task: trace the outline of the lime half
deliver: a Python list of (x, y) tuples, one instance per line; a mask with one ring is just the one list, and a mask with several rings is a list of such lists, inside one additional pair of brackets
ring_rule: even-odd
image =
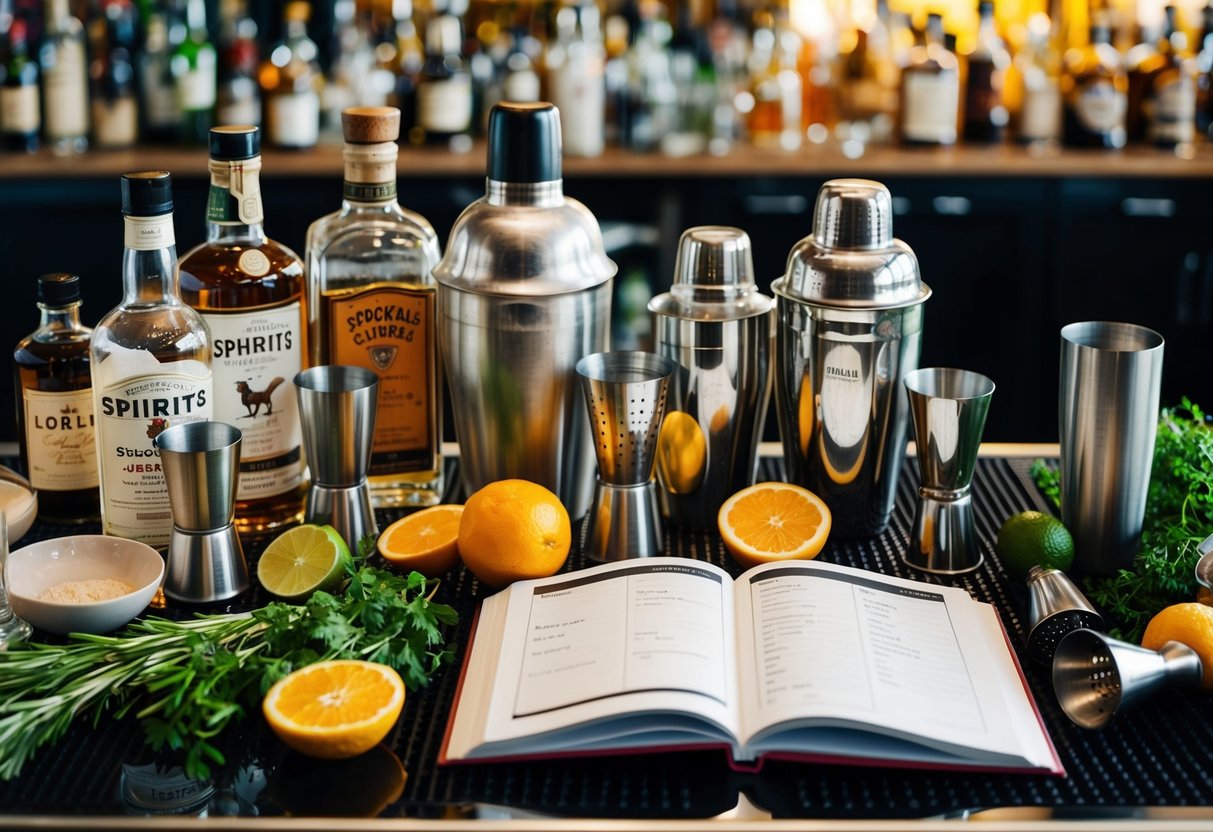
[(272, 594), (287, 600), (302, 600), (318, 589), (329, 589), (340, 583), (351, 560), (350, 552), (344, 540), (332, 526), (305, 524), (287, 530), (268, 545), (258, 561), (257, 576), (263, 587)]

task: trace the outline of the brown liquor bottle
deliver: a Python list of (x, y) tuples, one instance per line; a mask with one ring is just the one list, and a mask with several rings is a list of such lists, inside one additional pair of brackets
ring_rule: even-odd
[(298, 406), (292, 383), (306, 356), (303, 263), (293, 251), (265, 236), (259, 179), (261, 165), (259, 129), (251, 126), (222, 126), (210, 130), (211, 184), (207, 210), (207, 241), (184, 254), (178, 263), (181, 298), (201, 314), (212, 334), (214, 385), (214, 419), (239, 427), (243, 434), (235, 523), (240, 533), (265, 533), (301, 521), (307, 489)]
[(39, 328), (18, 343), (14, 352), (14, 374), (21, 464), (39, 495), (39, 518), (60, 523), (82, 523), (100, 519), (98, 464), (96, 453), (89, 345), (91, 330), (81, 324), (79, 277), (55, 272), (38, 278), (38, 306), (42, 315)]
[(979, 4), (979, 29), (976, 47), (968, 57), (968, 70), (965, 95), (963, 138), (965, 142), (982, 143), (997, 143), (1003, 140), (1010, 115), (1004, 102), (1004, 82), (1011, 63), (1011, 57), (995, 26), (993, 0), (982, 0)]
[(1065, 145), (1075, 147), (1123, 148), (1126, 142), (1127, 76), (1120, 54), (1111, 44), (1111, 33), (1106, 23), (1098, 21), (1091, 26), (1091, 41), (1084, 49), (1073, 49), (1066, 52), (1062, 86), (1064, 107), (1063, 140)]
[(925, 43), (918, 44), (910, 51), (909, 62), (902, 70), (899, 122), (899, 132), (902, 143), (910, 145), (954, 145), (957, 140), (959, 116), (960, 77), (958, 59), (944, 44), (942, 17), (937, 14), (929, 14)]

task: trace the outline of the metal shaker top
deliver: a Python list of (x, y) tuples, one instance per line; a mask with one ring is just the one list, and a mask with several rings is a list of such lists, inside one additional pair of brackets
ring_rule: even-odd
[(583, 204), (562, 194), (560, 126), (558, 110), (549, 103), (502, 103), (495, 105), (490, 115), (486, 195), (468, 206), (454, 224), (443, 259), (434, 270), (434, 278), (444, 287), (478, 294), (529, 297), (568, 293), (593, 288), (613, 278), (618, 266), (607, 257), (597, 220)]
[(921, 280), (917, 259), (910, 248), (892, 236), (892, 201), (888, 189), (879, 182), (857, 179), (839, 179), (826, 182), (819, 191), (815, 209), (812, 234), (798, 242), (790, 252), (785, 275), (771, 286), (778, 295), (820, 306), (859, 309), (895, 308), (920, 303), (930, 297), (931, 291)]
[(724, 226), (697, 226), (684, 231), (680, 239), (671, 290), (652, 299), (648, 307), (651, 312), (669, 317), (702, 321), (719, 321), (736, 320), (769, 313), (774, 300), (759, 292), (755, 282), (750, 237), (741, 229)]

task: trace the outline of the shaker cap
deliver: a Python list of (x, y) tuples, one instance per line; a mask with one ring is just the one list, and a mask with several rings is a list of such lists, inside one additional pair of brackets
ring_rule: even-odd
[(248, 125), (216, 126), (209, 131), (210, 157), (217, 161), (236, 161), (250, 159), (260, 155), (260, 131), (256, 126)]
[(769, 312), (774, 300), (759, 292), (754, 277), (751, 242), (747, 233), (738, 228), (723, 226), (698, 226), (685, 230), (680, 238), (671, 290), (654, 298), (649, 305), (650, 312), (673, 317), (707, 321), (735, 320)]
[(142, 171), (123, 174), (121, 178), (121, 196), (122, 214), (129, 216), (146, 217), (159, 216), (171, 213), (173, 209), (171, 174), (167, 171)]
[(558, 109), (548, 102), (523, 103), (503, 102), (493, 106), (490, 114), (488, 133), (488, 162), (487, 179), (494, 181), (512, 183), (534, 183), (556, 181), (562, 179), (561, 130)]
[(882, 183), (860, 179), (839, 179), (826, 182), (819, 191), (813, 222), (813, 233), (796, 244), (789, 254), (786, 272), (772, 287), (776, 294), (822, 306), (855, 309), (895, 308), (920, 303), (930, 297), (931, 291), (921, 280), (917, 259), (910, 248), (892, 235), (892, 200), (888, 190)]
[(80, 280), (78, 275), (67, 273), (51, 273), (38, 276), (37, 293), (37, 301), (45, 306), (57, 307), (77, 302), (81, 299)]

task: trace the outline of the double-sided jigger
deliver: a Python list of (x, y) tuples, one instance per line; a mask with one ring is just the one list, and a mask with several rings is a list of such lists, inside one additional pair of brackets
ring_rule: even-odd
[(1053, 660), (1058, 644), (1069, 633), (1078, 629), (1099, 630), (1103, 628), (1103, 619), (1072, 581), (1061, 570), (1035, 565), (1028, 572), (1029, 607), (1028, 618), (1029, 631), (1027, 645), (1030, 656), (1036, 661), (1047, 664)]
[(925, 368), (910, 372), (905, 377), (916, 440), (921, 483), (913, 527), (913, 541), (902, 559), (913, 568), (936, 574), (959, 574), (977, 569), (984, 558), (974, 531), (971, 487), (981, 436), (995, 385), (988, 377), (974, 372), (948, 368)]
[(379, 384), (378, 377), (370, 370), (354, 366), (326, 365), (304, 370), (295, 376), (305, 453), (308, 458), (312, 479), (305, 510), (305, 522), (330, 525), (340, 534), (352, 551), (357, 551), (358, 540), (367, 535), (379, 535), (370, 497), (368, 480)]
[(598, 475), (593, 504), (588, 517), (586, 555), (597, 561), (612, 561), (661, 555), (663, 544), (655, 489), (652, 480), (656, 444), (664, 413), (668, 382), (677, 365), (672, 359), (647, 352), (623, 351), (590, 354), (576, 363), (585, 397), (598, 464)]
[(175, 600), (198, 603), (210, 603), (234, 597), (249, 587), (249, 576), (239, 538), (233, 524), (242, 435), (238, 428), (221, 422), (199, 421), (170, 427), (156, 437), (154, 443), (159, 453), (169, 497), (173, 521), (167, 556), (164, 593)]

